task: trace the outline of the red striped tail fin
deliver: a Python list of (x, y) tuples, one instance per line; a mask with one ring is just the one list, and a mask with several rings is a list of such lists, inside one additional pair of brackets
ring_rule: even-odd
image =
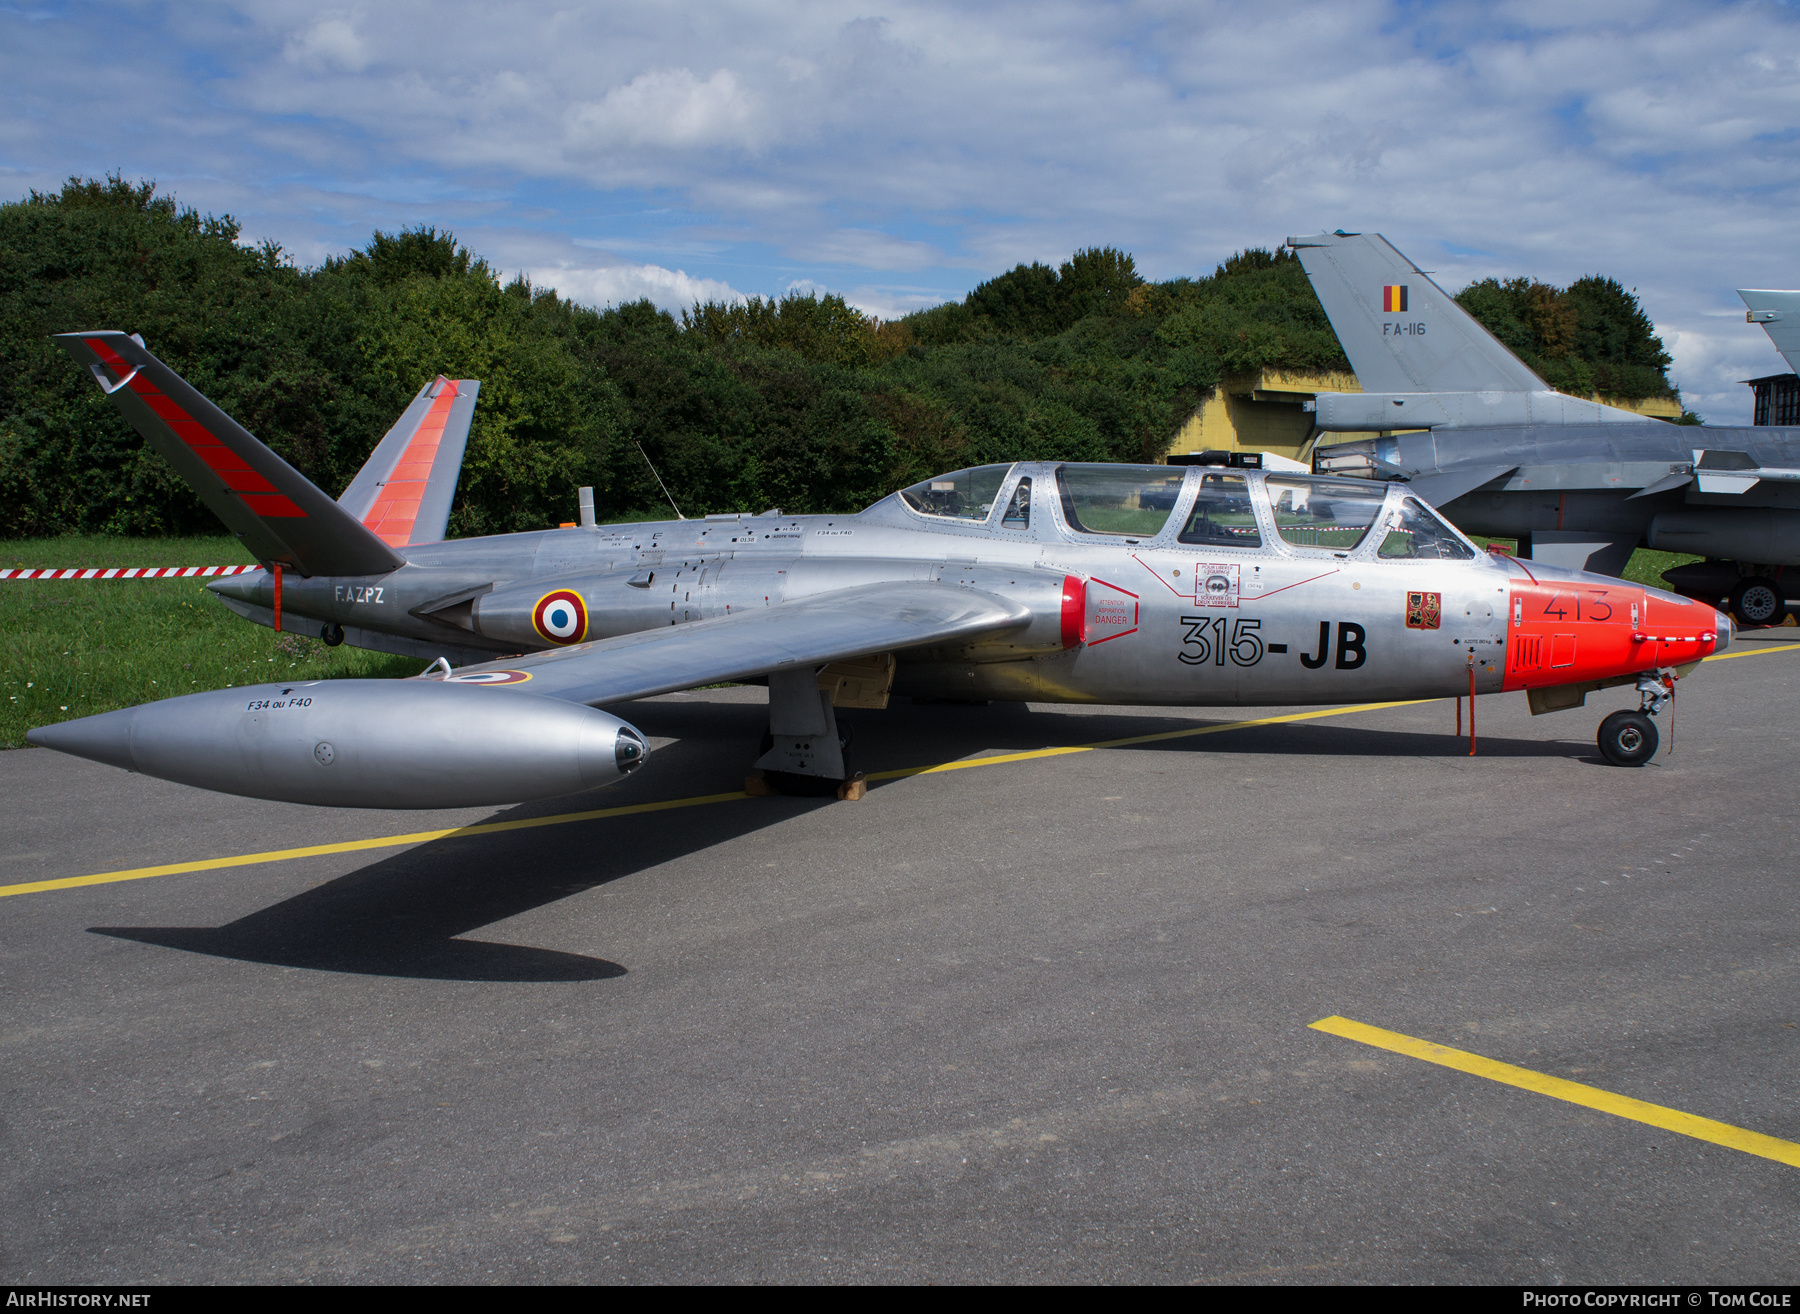
[(443, 540), (480, 385), (477, 380), (453, 380), (440, 376), (423, 387), (350, 484), (338, 503), (392, 548)]
[(392, 547), (225, 414), (131, 336), (114, 330), (55, 335), (60, 346), (88, 369), (132, 425), (176, 470), (253, 554), (265, 564), (282, 564), (305, 576), (385, 574), (405, 563)]

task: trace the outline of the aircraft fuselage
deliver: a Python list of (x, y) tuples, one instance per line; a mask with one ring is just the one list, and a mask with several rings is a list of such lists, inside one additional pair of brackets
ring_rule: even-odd
[[(284, 579), (283, 627), (314, 634), (338, 625), (360, 645), (474, 662), (705, 620), (882, 582), (929, 582), (1006, 597), (1031, 615), (1019, 628), (969, 644), (899, 651), (893, 691), (927, 698), (1167, 705), (1304, 704), (1468, 694), (1515, 688), (1548, 686), (1687, 663), (1724, 644), (1730, 627), (1709, 607), (1614, 578), (1561, 571), (1459, 547), (1461, 560), (1394, 555), (1391, 527), (1407, 498), (1403, 484), (1386, 487), (1368, 533), (1279, 525), (1263, 475), (1246, 471), (1251, 496), (1236, 534), (1256, 546), (1184, 542), (1208, 470), (1187, 471), (1161, 528), (1141, 538), (1081, 531), (1055, 490), (1056, 464), (1020, 463), (1008, 472), (985, 520), (962, 521), (921, 514), (895, 494), (857, 515), (741, 516), (562, 529), (407, 548), (407, 565), (380, 577)], [(262, 573), (212, 585), (234, 610), (267, 624), (272, 619), (273, 579)], [(1041, 490), (1022, 524), (1003, 525), (1000, 512), (1023, 480)], [(1665, 633), (1679, 631), (1678, 643), (1646, 642)], [(1522, 639), (1540, 639), (1527, 663)]]

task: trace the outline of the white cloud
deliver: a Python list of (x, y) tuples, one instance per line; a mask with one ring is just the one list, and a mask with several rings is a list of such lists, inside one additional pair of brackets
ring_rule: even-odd
[(562, 266), (533, 268), (526, 273), (534, 286), (555, 288), (561, 296), (581, 304), (599, 307), (622, 304), (648, 298), (662, 308), (676, 314), (700, 301), (741, 301), (744, 295), (722, 280), (694, 277), (682, 271), (649, 264), (594, 267)]
[(680, 150), (719, 147), (755, 147), (759, 138), (759, 117), (751, 100), (730, 70), (721, 68), (702, 83), (686, 68), (646, 72), (625, 85), (611, 89), (600, 101), (573, 105), (568, 112), (568, 148), (575, 157), (609, 156), (644, 147)]
[(31, 178), (120, 168), (175, 184), (186, 201), (245, 214), (255, 228), (303, 251), (404, 221), (582, 232), (630, 259), (592, 265), (567, 249), (510, 262), (600, 302), (645, 291), (679, 305), (697, 288), (772, 291), (800, 278), (857, 290), (858, 304), (889, 310), (966, 287), (1025, 259), (1059, 260), (1089, 243), (1126, 247), (1150, 277), (1203, 273), (1232, 249), (1332, 227), (1381, 231), (1450, 286), (1489, 274), (1532, 274), (1558, 283), (1598, 271), (1636, 288), (1677, 354), (1676, 375), (1690, 396), (1725, 398), (1768, 348), (1707, 318), (1738, 285), (1800, 286), (1800, 255), (1786, 229), (1800, 201), (1800, 17), (1765, 0), (1647, 0), (1637, 6), (1528, 0), (1417, 6), (1384, 0), (1270, 6), (1246, 0), (997, 3), (885, 0), (877, 20), (859, 0), (723, 0), (704, 8), (437, 0), (321, 10), (305, 0), (197, 0), (139, 14), (131, 51), (109, 44), (102, 22), (0, 20), (0, 138), (8, 166)]
[(345, 73), (360, 73), (370, 63), (367, 49), (356, 33), (353, 21), (343, 17), (329, 17), (290, 37), (283, 51), (284, 57), (293, 63)]
[(1754, 398), (1743, 380), (1790, 371), (1760, 327), (1745, 324), (1741, 309), (1733, 313), (1711, 315), (1688, 327), (1660, 324), (1656, 327), (1674, 361), (1669, 373), (1680, 380), (1684, 406), (1701, 414), (1709, 424), (1750, 424)]
[(797, 252), (813, 262), (873, 269), (916, 270), (944, 264), (944, 254), (932, 244), (899, 238), (875, 229), (842, 229), (809, 238)]

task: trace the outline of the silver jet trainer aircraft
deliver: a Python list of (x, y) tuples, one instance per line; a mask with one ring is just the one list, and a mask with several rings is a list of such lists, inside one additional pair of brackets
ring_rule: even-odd
[(830, 793), (849, 777), (834, 708), (885, 706), (891, 691), (922, 698), (1156, 705), (1321, 704), (1527, 690), (1533, 712), (1578, 707), (1592, 689), (1636, 683), (1642, 707), (1606, 718), (1598, 742), (1611, 761), (1638, 766), (1656, 751), (1653, 715), (1691, 665), (1730, 644), (1729, 620), (1709, 607), (1654, 589), (1481, 552), (1399, 484), (1220, 468), (1026, 462), (954, 471), (897, 492), (857, 515), (738, 515), (440, 541), (451, 488), (473, 386), (441, 380), (425, 389), (339, 502), (332, 501), (125, 334), (93, 331), (59, 338), (268, 568), (208, 585), (232, 609), (263, 623), (440, 659), (419, 678), (281, 683), (188, 695), (30, 731), (31, 742), (170, 780), (247, 796), (336, 806), (443, 807), (509, 803), (570, 793), (619, 779), (644, 762), (644, 737), (599, 706), (722, 681), (767, 679), (770, 726), (758, 767), (782, 793)]
[(1800, 507), (1800, 428), (1678, 426), (1554, 391), (1380, 234), (1336, 233), (1289, 238), (1365, 391), (1316, 395), (1314, 424), (1325, 432), (1416, 430), (1315, 448), (1315, 467), (1321, 471), (1409, 480), (1412, 491), (1468, 533), (1513, 538), (1533, 561), (1617, 575), (1638, 546), (1708, 558), (1664, 574), (1667, 581), (1690, 596), (1724, 602), (1743, 625), (1781, 624), (1800, 585)]

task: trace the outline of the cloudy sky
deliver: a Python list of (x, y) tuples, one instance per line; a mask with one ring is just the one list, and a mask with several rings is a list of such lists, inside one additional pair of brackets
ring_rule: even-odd
[(1080, 245), (1122, 246), (1152, 279), (1206, 273), (1231, 250), (1325, 229), (1380, 231), (1452, 291), (1476, 276), (1528, 274), (1557, 283), (1598, 271), (1636, 288), (1671, 349), (1685, 398), (1714, 422), (1748, 422), (1746, 378), (1786, 368), (1759, 328), (1745, 324), (1736, 286), (1800, 288), (1794, 221), (1800, 184), (1800, 13), (1778, 3), (1403, 3), (1333, 0), (1330, 4), (716, 0), (711, 5), (410, 3), (0, 0), (0, 198), (56, 187), (69, 174), (147, 176), (198, 209), (236, 214), (249, 237), (275, 239), (304, 263), (366, 242), (370, 230), (426, 223), (449, 228), (498, 266), (596, 305), (646, 295), (673, 308), (703, 297), (821, 287), (885, 316), (948, 299), (1022, 260), (1059, 261)]

